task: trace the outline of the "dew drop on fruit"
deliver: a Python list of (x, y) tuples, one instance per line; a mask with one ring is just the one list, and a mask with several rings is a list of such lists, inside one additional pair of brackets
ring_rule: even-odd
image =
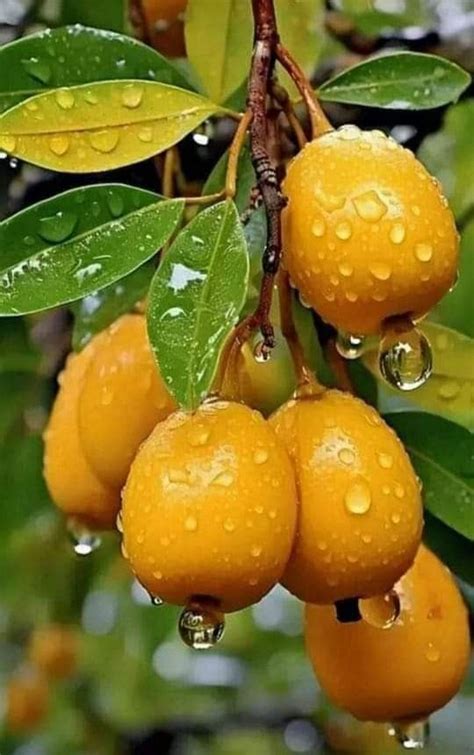
[(419, 750), (424, 749), (428, 742), (429, 738), (429, 723), (425, 720), (407, 723), (395, 722), (390, 729), (390, 733), (403, 748), (409, 750)]
[(186, 645), (196, 650), (206, 650), (215, 646), (221, 640), (224, 630), (225, 622), (223, 613), (210, 601), (193, 601), (182, 610), (179, 622), (179, 631), (181, 638)]
[(396, 244), (400, 244), (404, 241), (406, 234), (406, 230), (404, 225), (400, 223), (396, 223), (391, 228), (389, 236), (392, 243)]
[(352, 235), (352, 228), (351, 224), (347, 221), (343, 221), (337, 225), (335, 231), (336, 236), (341, 240), (349, 240)]
[(159, 607), (164, 605), (164, 601), (158, 596), (154, 595), (150, 595), (151, 604), (156, 607)]
[(320, 218), (317, 218), (313, 223), (312, 227), (312, 231), (313, 235), (319, 238), (323, 237), (325, 233), (326, 228), (324, 220)]
[(116, 518), (116, 527), (118, 531), (118, 532), (123, 533), (123, 526), (122, 513), (120, 510)]
[(371, 506), (372, 499), (370, 489), (366, 481), (361, 479), (359, 481), (352, 483), (346, 492), (344, 498), (345, 507), (349, 513), (359, 515), (367, 513)]
[(411, 391), (423, 385), (429, 377), (432, 371), (432, 354), (429, 342), (425, 336), (406, 318), (399, 318), (386, 325), (379, 347), (379, 368), (386, 381), (392, 386), (403, 391)]
[(88, 556), (99, 548), (101, 544), (101, 539), (98, 534), (89, 530), (86, 526), (76, 519), (72, 517), (67, 520), (67, 530), (69, 538), (73, 545), (73, 549), (76, 555), (81, 556)]
[(387, 212), (388, 208), (376, 191), (371, 190), (356, 197), (352, 200), (358, 215), (367, 222), (374, 223), (381, 219)]
[(363, 336), (347, 333), (341, 331), (337, 333), (336, 348), (339, 354), (346, 359), (351, 360), (359, 358), (363, 352), (365, 340)]
[(421, 262), (428, 262), (432, 259), (433, 253), (433, 249), (431, 245), (426, 243), (418, 243), (415, 247), (414, 252), (417, 259)]
[(399, 596), (395, 589), (384, 595), (380, 595), (369, 598), (359, 600), (359, 609), (363, 620), (370, 625), (379, 629), (388, 629), (393, 626), (399, 617), (401, 608)]

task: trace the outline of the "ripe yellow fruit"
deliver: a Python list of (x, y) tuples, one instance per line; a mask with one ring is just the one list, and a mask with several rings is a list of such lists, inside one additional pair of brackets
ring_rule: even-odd
[(147, 335), (145, 318), (141, 315), (128, 314), (121, 317), (105, 331), (100, 348), (88, 365), (79, 402), (79, 429), (85, 455), (94, 471), (104, 484), (119, 490), (125, 482), (132, 461), (140, 444), (150, 433), (156, 424), (174, 410), (175, 404), (159, 373), (151, 351)]
[(149, 34), (154, 47), (168, 57), (179, 57), (185, 55), (185, 46), (183, 17), (187, 4), (187, 0), (142, 0), (142, 7)]
[(78, 633), (73, 627), (59, 624), (53, 624), (38, 628), (33, 633), (30, 639), (28, 651), (28, 656), (31, 663), (48, 678), (55, 679), (64, 679), (73, 675), (76, 668), (78, 652)]
[(5, 717), (7, 728), (14, 733), (26, 733), (38, 727), (43, 721), (47, 714), (49, 698), (49, 691), (47, 683), (39, 674), (29, 669), (16, 674), (9, 680), (6, 691), (6, 710)]
[(412, 154), (379, 131), (360, 131), (356, 126), (346, 126), (321, 136), (309, 143), (291, 163), (284, 186), (288, 201), (283, 220), (284, 240), (284, 264), (303, 298), (328, 322), (337, 328), (355, 334), (378, 333), (383, 321), (391, 316), (407, 314), (416, 319), (428, 312), (448, 290), (455, 280), (458, 254), (458, 237), (452, 213), (438, 183)]
[(447, 568), (425, 547), (421, 546), (413, 566), (396, 586), (401, 602), (401, 614), (390, 628), (381, 629), (362, 620), (352, 625), (337, 622), (333, 607), (306, 605), (306, 645), (317, 677), (331, 700), (360, 719), (378, 721), (396, 721), (423, 718), (444, 705), (457, 693), (468, 666), (470, 646), (467, 611), (457, 587)]
[(300, 506), (295, 545), (282, 582), (291, 592), (304, 601), (316, 603), (329, 603), (351, 597), (374, 595), (388, 591), (413, 562), (420, 540), (422, 527), (422, 506), (418, 482), (408, 457), (399, 439), (372, 408), (353, 396), (334, 390), (328, 390), (318, 396), (290, 401), (278, 410), (269, 420), (277, 435), (286, 446), (294, 466), (300, 502)]
[(151, 594), (173, 604), (184, 605), (197, 595), (211, 598), (223, 612), (239, 610), (259, 600), (281, 577), (292, 547), (296, 516), (296, 494), (293, 471), (285, 450), (260, 414), (241, 404), (220, 401), (204, 404), (193, 413), (178, 412), (159, 424), (136, 456), (123, 494), (122, 517), (124, 550), (138, 579)]

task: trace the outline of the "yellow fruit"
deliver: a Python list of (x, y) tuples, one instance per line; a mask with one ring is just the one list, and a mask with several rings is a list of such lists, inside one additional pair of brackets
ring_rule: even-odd
[(299, 599), (315, 603), (329, 603), (351, 597), (374, 595), (388, 591), (413, 562), (420, 540), (422, 527), (422, 507), (417, 479), (405, 450), (394, 432), (384, 423), (375, 410), (353, 396), (334, 390), (327, 390), (319, 396), (290, 401), (278, 410), (269, 420), (277, 435), (286, 446), (294, 466), (300, 502), (296, 542), (282, 582)]
[(296, 493), (293, 473), (286, 452), (259, 413), (237, 403), (216, 402), (204, 404), (193, 413), (178, 412), (159, 424), (140, 450), (133, 464), (123, 495), (122, 518), (125, 552), (138, 579), (151, 594), (173, 604), (185, 605), (195, 596), (209, 597), (225, 612), (238, 610), (259, 600), (280, 579), (289, 556), (293, 540), (296, 515)]
[(9, 680), (6, 691), (6, 709), (5, 718), (8, 729), (14, 733), (25, 733), (38, 727), (43, 721), (47, 713), (49, 693), (47, 682), (35, 672), (27, 670), (18, 673)]
[(331, 700), (360, 719), (378, 721), (397, 721), (424, 718), (447, 703), (456, 693), (467, 670), (470, 647), (467, 611), (456, 585), (448, 570), (429, 550), (422, 546), (412, 567), (396, 586), (401, 602), (401, 613), (391, 628), (381, 629), (362, 621), (352, 624), (342, 624), (337, 621), (332, 607), (306, 605), (306, 645), (317, 677)]
[(37, 628), (33, 633), (30, 639), (28, 654), (30, 662), (48, 678), (55, 679), (63, 679), (72, 676), (76, 668), (78, 649), (78, 637), (77, 632), (73, 627), (57, 624)]
[(325, 320), (341, 330), (357, 334), (377, 333), (385, 319), (392, 316), (407, 314), (417, 318), (429, 311), (448, 290), (455, 280), (458, 254), (458, 237), (453, 217), (438, 183), (415, 158), (412, 153), (378, 131), (360, 131), (356, 126), (346, 126), (322, 136), (309, 143), (290, 165), (284, 187), (289, 203), (284, 213), (284, 264), (302, 296)]
[(94, 471), (104, 484), (117, 489), (121, 488), (125, 482), (130, 466), (139, 446), (158, 422), (170, 414), (176, 406), (159, 374), (148, 340), (145, 317), (129, 314), (121, 317), (102, 335), (102, 345), (88, 365), (79, 402), (79, 429), (85, 455)]
[(187, 0), (142, 0), (142, 7), (149, 34), (154, 47), (168, 57), (181, 57), (185, 55), (185, 46), (183, 17), (187, 4)]

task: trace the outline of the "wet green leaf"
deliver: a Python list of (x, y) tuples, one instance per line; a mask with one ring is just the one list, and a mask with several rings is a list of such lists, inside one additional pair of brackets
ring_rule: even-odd
[(466, 429), (435, 415), (417, 412), (406, 412), (385, 415), (385, 418), (398, 434), (410, 455), (414, 466), (423, 483), (423, 495), (426, 508), (446, 525), (465, 537), (474, 540), (474, 500), (473, 491), (474, 469), (474, 436)]
[(472, 314), (474, 291), (474, 220), (464, 230), (461, 237), (459, 271), (459, 278), (454, 290), (444, 297), (430, 314), (430, 318), (456, 329), (474, 339), (474, 318)]
[(135, 304), (145, 297), (155, 270), (155, 264), (151, 261), (112, 285), (90, 295), (73, 305), (74, 319), (74, 325), (72, 337), (72, 342), (75, 352), (83, 349), (95, 334), (100, 332), (122, 315), (131, 311)]
[[(0, 48), (0, 113), (28, 98), (51, 89), (116, 79), (140, 79), (161, 82), (187, 89), (191, 88), (187, 79), (165, 58), (150, 48), (126, 36), (100, 30), (77, 25), (40, 32), (23, 38)], [(101, 3), (90, 4), (99, 7)]]
[[(15, 315), (38, 311), (76, 300), (101, 289), (121, 279), (152, 257), (170, 237), (180, 220), (184, 204), (182, 200), (162, 201), (134, 210), (115, 218), (108, 216), (106, 222), (67, 240), (71, 235), (72, 219), (61, 214), (48, 218), (47, 237), (52, 243), (18, 263), (7, 268), (0, 276), (0, 315)], [(69, 233), (60, 233), (66, 221)], [(44, 226), (42, 233), (45, 239)]]
[(469, 584), (474, 585), (474, 561), (472, 557), (472, 542), (466, 538), (458, 534), (452, 529), (446, 526), (438, 519), (426, 512), (425, 515), (425, 524), (423, 534), (423, 540), (441, 559), (455, 574)]
[[(324, 25), (325, 6), (323, 0), (276, 0), (275, 5), (278, 25), (283, 43), (292, 54), (308, 77), (316, 70), (325, 38)], [(300, 94), (290, 76), (278, 65), (278, 75), (282, 82), (289, 92), (292, 99), (299, 99)]]
[(117, 82), (101, 82), (47, 92), (21, 103), (0, 116), (0, 150), (39, 166), (63, 172), (83, 173), (109, 170), (146, 159), (172, 146), (218, 109), (208, 100), (195, 93), (160, 83), (132, 80)]
[(189, 409), (195, 408), (206, 395), (214, 378), (221, 348), (230, 331), (237, 321), (245, 299), (248, 275), (248, 258), (244, 236), (235, 205), (229, 200), (204, 210), (181, 232), (167, 253), (152, 283), (148, 311), (149, 336), (163, 378), (180, 405)]
[(66, 24), (73, 23), (79, 23), (89, 25), (101, 29), (105, 29), (120, 32), (126, 31), (128, 10), (128, 2), (125, 0), (100, 0), (100, 2), (84, 2), (84, 0), (62, 0), (62, 22)]
[(434, 55), (406, 52), (398, 52), (370, 59), (354, 66), (326, 82), (319, 88), (319, 95), (322, 100), (390, 109), (411, 110), (418, 110), (435, 108), (457, 100), (469, 84), (471, 79), (468, 73), (452, 62)]

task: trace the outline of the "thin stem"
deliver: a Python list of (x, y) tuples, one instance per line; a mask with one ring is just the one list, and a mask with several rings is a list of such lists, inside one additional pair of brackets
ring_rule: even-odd
[(191, 205), (202, 205), (211, 204), (226, 198), (226, 193), (224, 189), (222, 191), (215, 193), (207, 195), (203, 195), (190, 197), (184, 197), (186, 204)]
[(341, 356), (337, 350), (334, 337), (332, 338), (325, 344), (324, 351), (328, 363), (333, 373), (337, 387), (341, 390), (355, 395), (355, 389), (353, 385), (351, 377), (349, 373), (346, 360)]
[(174, 196), (174, 178), (177, 161), (176, 159), (177, 153), (176, 148), (172, 147), (166, 151), (164, 159), (162, 186), (163, 195), (170, 198)]
[(288, 122), (294, 133), (299, 147), (301, 149), (306, 145), (307, 141), (306, 135), (296, 114), (287, 90), (273, 79), (272, 86), (272, 94), (277, 103), (280, 105), (286, 117)]
[(333, 129), (315, 95), (310, 83), (297, 62), (286, 48), (279, 42), (276, 46), (276, 55), (278, 60), (289, 74), (296, 85), (307, 107), (312, 127), (313, 138)]
[(229, 151), (229, 155), (227, 167), (226, 178), (225, 193), (227, 197), (233, 198), (236, 193), (236, 186), (238, 167), (238, 163), (240, 155), (252, 117), (251, 111), (247, 110), (240, 121), (233, 138)]
[(292, 297), (288, 274), (286, 271), (280, 270), (278, 277), (278, 286), (280, 309), (280, 320), (282, 333), (286, 340), (291, 353), (297, 383), (300, 388), (304, 388), (309, 387), (316, 388), (320, 387), (312, 370), (308, 365), (306, 361), (303, 348), (294, 322), (292, 306)]

